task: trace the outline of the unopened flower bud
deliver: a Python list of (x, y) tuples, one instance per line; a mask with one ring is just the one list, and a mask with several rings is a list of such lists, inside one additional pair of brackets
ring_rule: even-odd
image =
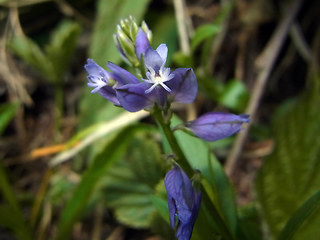
[(230, 136), (240, 131), (243, 123), (249, 123), (249, 114), (243, 114), (237, 115), (229, 113), (217, 112), (211, 112), (205, 114), (201, 116), (197, 119), (193, 121), (186, 123), (185, 126), (189, 129), (198, 137), (207, 141), (216, 141)]
[(176, 237), (180, 240), (189, 240), (191, 237), (194, 225), (200, 208), (201, 202), (201, 193), (199, 190), (195, 189), (190, 180), (186, 174), (179, 166), (175, 165), (166, 175), (164, 181), (167, 192), (168, 205), (169, 209), (170, 224), (172, 228), (176, 228)]
[(145, 54), (146, 50), (150, 47), (150, 43), (152, 34), (145, 22), (142, 22), (142, 26), (140, 28), (137, 24), (134, 17), (130, 16), (127, 18), (121, 20), (117, 27), (117, 32), (114, 36), (114, 40), (116, 44), (117, 49), (123, 59), (128, 63), (138, 68), (140, 63), (141, 54)]

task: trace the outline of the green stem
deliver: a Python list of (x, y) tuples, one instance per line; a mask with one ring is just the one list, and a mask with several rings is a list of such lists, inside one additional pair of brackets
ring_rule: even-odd
[(173, 133), (170, 126), (170, 120), (166, 120), (164, 116), (162, 111), (160, 109), (156, 109), (153, 113), (153, 115), (162, 129), (167, 140), (174, 154), (177, 161), (181, 167), (191, 180), (192, 175), (193, 176), (194, 172), (192, 168), (186, 158), (178, 143), (176, 138)]
[[(178, 142), (170, 126), (170, 120), (165, 117), (163, 112), (160, 108), (155, 108), (154, 112), (152, 112), (153, 115), (162, 129), (165, 136), (175, 156), (176, 160), (188, 176), (191, 179), (194, 174), (194, 171), (189, 163)], [(230, 240), (234, 239), (231, 233), (217, 209), (210, 199), (209, 196), (204, 187), (202, 187), (202, 201), (205, 209), (206, 215), (209, 221), (213, 219), (214, 223), (219, 229), (221, 234), (225, 240)]]

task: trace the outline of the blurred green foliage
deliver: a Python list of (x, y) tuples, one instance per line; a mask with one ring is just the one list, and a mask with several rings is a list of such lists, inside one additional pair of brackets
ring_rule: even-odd
[(139, 126), (131, 126), (124, 129), (106, 144), (102, 152), (99, 153), (93, 161), (90, 167), (83, 173), (81, 181), (77, 186), (73, 192), (64, 209), (61, 216), (58, 227), (58, 234), (56, 239), (65, 239), (69, 237), (72, 231), (74, 225), (81, 217), (85, 208), (93, 193), (97, 190), (96, 187), (99, 182), (109, 168), (113, 166), (118, 159), (124, 154), (125, 150), (129, 143), (137, 132), (143, 130), (143, 127)]
[[(318, 173), (320, 169), (319, 159), (320, 155), (320, 140), (319, 136), (320, 132), (320, 116), (318, 108), (320, 103), (319, 86), (319, 82), (317, 81), (309, 88), (298, 98), (281, 112), (275, 115), (273, 123), (273, 135), (275, 136), (276, 146), (275, 150), (272, 155), (267, 158), (257, 178), (256, 185), (256, 189), (258, 196), (258, 200), (261, 205), (263, 215), (270, 229), (270, 233), (274, 237), (278, 236), (288, 220), (301, 205), (313, 194), (320, 188), (320, 176)], [(304, 224), (304, 226), (296, 231), (294, 239), (317, 239), (319, 235), (320, 214), (314, 214), (310, 220), (309, 224)]]
[[(225, 173), (221, 164), (212, 152), (212, 146), (219, 149), (231, 143), (232, 138), (216, 144), (208, 144), (183, 132), (174, 132), (178, 142), (192, 167), (199, 170), (203, 177), (201, 181), (216, 209), (215, 213), (202, 208), (196, 223), (192, 240), (209, 239), (221, 239), (221, 226), (231, 235), (230, 239), (244, 240), (275, 239), (304, 239), (317, 240), (320, 233), (319, 194), (320, 184), (319, 165), (320, 149), (319, 80), (317, 79), (300, 96), (282, 103), (273, 115), (272, 131), (270, 135), (275, 139), (275, 150), (265, 161), (254, 184), (257, 197), (254, 202), (242, 207), (237, 207), (235, 190)], [(73, 166), (79, 176), (79, 183), (72, 182), (57, 170), (50, 179), (51, 183), (45, 194), (45, 200), (51, 203), (54, 209), (63, 208), (58, 217), (56, 239), (70, 239), (75, 224), (92, 212), (92, 205), (102, 204), (113, 210), (117, 221), (132, 228), (147, 228), (159, 234), (165, 239), (173, 239), (174, 232), (169, 228), (167, 200), (162, 178), (170, 165), (170, 157), (161, 153), (170, 154), (171, 150), (167, 142), (160, 144), (160, 140), (165, 141), (163, 135), (150, 124), (135, 124), (110, 134), (91, 145), (89, 151), (79, 155)], [(232, 2), (222, 7), (214, 22), (203, 24), (196, 28), (190, 42), (192, 52), (188, 55), (178, 52), (178, 36), (174, 10), (169, 8), (162, 12), (149, 8), (151, 0), (98, 0), (87, 54), (104, 68), (108, 60), (121, 65), (121, 59), (115, 47), (113, 36), (120, 19), (133, 15), (139, 24), (145, 17), (149, 19), (154, 38), (153, 47), (165, 42), (169, 49), (167, 62), (179, 67), (193, 67), (197, 75), (200, 89), (208, 102), (238, 113), (245, 111), (250, 94), (246, 84), (240, 79), (231, 78), (223, 82), (211, 75), (211, 50), (235, 6)], [(56, 105), (62, 112), (63, 106), (62, 92), (66, 78), (70, 72), (77, 48), (84, 29), (80, 21), (65, 16), (61, 22), (49, 32), (48, 43), (44, 47), (31, 37), (16, 35), (9, 43), (9, 48), (27, 64), (37, 70), (49, 84), (54, 86), (57, 97)], [(114, 118), (124, 111), (120, 108), (115, 107), (97, 94), (90, 94), (90, 90), (84, 87), (77, 115), (77, 129), (72, 138), (67, 144), (68, 150), (88, 136), (95, 133), (100, 124)], [(0, 225), (12, 231), (16, 238), (24, 240), (34, 239), (36, 229), (31, 228), (20, 205), (8, 172), (0, 161), (0, 189), (2, 196)], [(17, 103), (0, 105), (0, 134), (2, 134), (21, 106)], [(172, 127), (182, 122), (178, 117), (173, 117)], [(267, 225), (270, 235), (263, 231), (263, 224)], [(0, 4), (9, 4), (9, 1), (1, 0)], [(41, 227), (37, 222), (34, 228)], [(264, 126), (268, 133), (270, 127)], [(61, 119), (63, 114), (56, 116)]]
[[(8, 174), (2, 163), (2, 159), (0, 159), (0, 190), (4, 203), (1, 203), (0, 208), (1, 217), (0, 218), (0, 225), (4, 226), (12, 230), (14, 234), (18, 239), (25, 240), (31, 240), (32, 238), (31, 229), (28, 225), (25, 220), (18, 201), (16, 197), (15, 191), (9, 179)], [(15, 115), (18, 109), (18, 103), (9, 103), (5, 104), (0, 104), (0, 134), (2, 134)]]
[(191, 50), (194, 52), (199, 45), (205, 40), (209, 38), (211, 38), (215, 35), (219, 33), (220, 29), (219, 25), (213, 24), (204, 24), (197, 28), (195, 33), (191, 41)]
[[(309, 225), (309, 224), (313, 225), (313, 226), (309, 234), (310, 239), (316, 239), (316, 236), (313, 234), (316, 232), (314, 224), (314, 220), (318, 218), (317, 214), (319, 213), (320, 197), (320, 190), (317, 191), (317, 192), (313, 194), (310, 198), (305, 201), (299, 209), (292, 215), (279, 235), (280, 236), (276, 239), (283, 240), (296, 239), (300, 239), (299, 233), (295, 235), (297, 231), (298, 231), (305, 225)], [(304, 231), (306, 230), (301, 230)]]
[(20, 36), (15, 36), (9, 45), (16, 54), (21, 57), (24, 61), (32, 66), (42, 73), (45, 78), (53, 83), (54, 85), (59, 86), (63, 83), (63, 79), (66, 73), (66, 72), (70, 70), (70, 64), (73, 57), (79, 35), (81, 30), (80, 25), (74, 22), (67, 21), (63, 21), (52, 34), (50, 41), (45, 47), (43, 51), (36, 42), (29, 38)]
[(126, 153), (123, 159), (117, 163), (114, 167), (107, 172), (104, 183), (106, 187), (103, 190), (103, 194), (106, 205), (115, 209), (115, 217), (121, 222), (129, 226), (146, 228), (151, 226), (151, 221), (150, 217), (154, 214), (156, 210), (154, 206), (151, 198), (155, 193), (155, 188), (157, 185), (163, 178), (165, 174), (163, 166), (164, 161), (163, 161), (160, 149), (156, 142), (145, 134), (143, 136), (141, 133), (136, 135), (128, 146)]

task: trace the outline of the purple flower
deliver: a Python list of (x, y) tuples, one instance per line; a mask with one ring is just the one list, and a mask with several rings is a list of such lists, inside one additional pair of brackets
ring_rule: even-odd
[(149, 46), (144, 55), (145, 65), (148, 70), (146, 74), (147, 79), (142, 79), (143, 82), (136, 84), (128, 84), (121, 87), (117, 88), (117, 97), (122, 106), (128, 111), (133, 112), (152, 107), (155, 103), (162, 108), (173, 101), (185, 103), (190, 103), (195, 100), (198, 88), (196, 76), (195, 75), (191, 68), (179, 68), (172, 72), (167, 68), (165, 66), (168, 50), (166, 44), (162, 44), (155, 50)]
[(122, 86), (126, 84), (134, 84), (139, 83), (139, 80), (129, 72), (110, 62), (107, 65), (112, 72), (107, 71), (94, 62), (96, 61), (88, 58), (86, 66), (84, 66), (89, 76), (87, 77), (89, 81), (87, 85), (94, 88), (90, 93), (99, 93), (103, 97), (110, 101), (116, 105), (121, 105), (116, 95), (116, 88)]
[(249, 123), (249, 115), (245, 114), (236, 115), (230, 113), (212, 112), (204, 114), (197, 119), (193, 121), (186, 123), (185, 126), (193, 132), (197, 136), (207, 141), (216, 141), (227, 137), (239, 132), (243, 123)]
[(176, 237), (180, 240), (188, 240), (191, 238), (193, 227), (195, 223), (200, 207), (201, 203), (201, 192), (196, 191), (193, 187), (191, 181), (185, 173), (179, 166), (175, 165), (165, 176), (164, 182), (167, 192), (168, 205), (169, 209), (170, 224), (173, 229), (176, 224)]

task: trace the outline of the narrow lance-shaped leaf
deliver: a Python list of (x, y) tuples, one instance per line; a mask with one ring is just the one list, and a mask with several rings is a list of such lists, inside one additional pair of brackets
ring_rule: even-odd
[(18, 108), (18, 103), (8, 103), (0, 105), (0, 135), (1, 135), (14, 116)]
[(62, 82), (62, 79), (67, 70), (70, 69), (70, 64), (71, 60), (74, 55), (74, 53), (80, 31), (80, 26), (76, 23), (67, 21), (61, 23), (56, 30), (52, 33), (50, 42), (47, 46), (45, 50), (46, 50), (48, 60), (52, 63), (52, 73), (48, 73), (48, 77), (54, 82), (58, 84)]
[(309, 216), (310, 216), (316, 212), (320, 212), (320, 190), (319, 190), (314, 194), (306, 201), (304, 203), (291, 217), (287, 222), (284, 228), (281, 232), (278, 238), (278, 240), (289, 240), (293, 238), (295, 233), (298, 231), (307, 220)]

